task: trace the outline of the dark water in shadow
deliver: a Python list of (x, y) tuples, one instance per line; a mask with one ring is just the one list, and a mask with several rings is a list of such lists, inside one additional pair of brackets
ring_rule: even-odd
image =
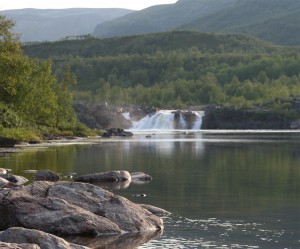
[[(145, 138), (145, 134), (137, 134), (133, 138), (121, 139), (91, 140), (90, 143), (64, 146), (57, 146), (41, 149), (31, 149), (23, 153), (4, 155), (0, 157), (0, 167), (11, 168), (13, 174), (19, 174), (30, 177), (22, 172), (26, 169), (49, 169), (64, 174), (75, 172), (79, 175), (90, 173), (124, 169), (130, 172), (141, 171), (149, 174), (153, 177), (153, 181), (147, 184), (131, 184), (112, 191), (123, 196), (137, 203), (144, 203), (154, 205), (169, 210), (173, 214), (165, 220), (165, 229), (163, 234), (159, 236), (142, 245), (138, 243), (126, 244), (131, 239), (122, 238), (118, 241), (119, 245), (123, 243), (128, 248), (132, 247), (147, 248), (285, 248), (292, 249), (300, 247), (300, 133), (221, 133), (196, 133), (152, 134), (150, 138)], [(146, 198), (137, 198), (134, 194), (146, 194)], [(113, 186), (104, 186), (112, 190)], [(113, 242), (109, 248), (113, 248)]]

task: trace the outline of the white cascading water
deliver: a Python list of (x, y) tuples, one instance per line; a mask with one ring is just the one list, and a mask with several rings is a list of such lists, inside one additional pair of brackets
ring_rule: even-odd
[[(136, 122), (132, 122), (133, 124), (131, 128), (129, 129), (134, 130), (174, 130), (174, 116), (175, 118), (174, 110), (161, 110), (157, 112), (146, 116), (140, 120)], [(196, 117), (196, 119), (194, 124), (192, 128), (192, 130), (197, 130), (201, 129), (202, 119), (203, 115), (204, 117), (204, 112), (200, 111), (194, 111), (192, 112)], [(182, 114), (180, 112), (179, 121), (179, 126), (178, 124), (179, 129), (187, 129), (188, 125)], [(128, 113), (124, 113), (123, 116), (128, 119), (130, 119), (130, 115)]]

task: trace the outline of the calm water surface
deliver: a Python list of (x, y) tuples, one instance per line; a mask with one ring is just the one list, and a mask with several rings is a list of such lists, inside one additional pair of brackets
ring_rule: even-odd
[[(126, 197), (134, 202), (151, 204), (165, 209), (171, 212), (171, 216), (165, 219), (165, 229), (162, 235), (147, 242), (138, 248), (277, 248), (300, 249), (300, 133), (266, 133), (262, 132), (220, 133), (197, 132), (157, 133), (151, 132), (151, 138), (145, 138), (145, 134), (135, 133), (134, 138), (114, 139), (96, 139), (88, 141), (84, 140), (79, 144), (69, 144), (65, 146), (55, 146), (47, 148), (25, 148), (24, 152), (13, 154), (1, 154), (0, 159), (0, 167), (11, 168), (13, 173), (31, 177), (22, 172), (26, 169), (49, 169), (64, 174), (75, 172), (79, 175), (90, 173), (122, 169), (130, 172), (141, 171), (150, 174), (153, 178), (152, 182), (142, 185), (130, 184), (127, 188), (111, 190), (115, 193)], [(147, 194), (145, 198), (134, 197), (133, 194)]]

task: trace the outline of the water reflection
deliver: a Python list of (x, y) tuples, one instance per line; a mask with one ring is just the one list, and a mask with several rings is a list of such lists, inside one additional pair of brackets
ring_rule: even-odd
[(154, 232), (148, 233), (146, 232), (144, 233), (126, 234), (118, 236), (110, 236), (106, 237), (104, 236), (100, 236), (92, 238), (88, 237), (73, 237), (65, 238), (70, 242), (76, 244), (82, 245), (95, 249), (121, 249), (119, 248), (126, 249), (131, 249), (136, 248), (144, 244), (150, 240), (160, 236), (162, 233), (162, 231), (156, 231), (158, 232)]
[(193, 152), (198, 154), (203, 152), (204, 148), (203, 141), (201, 133), (186, 131), (179, 131), (175, 133), (159, 133), (150, 131), (147, 133), (143, 133), (136, 137), (134, 141), (130, 140), (124, 142), (124, 146), (127, 151), (131, 150), (134, 142), (138, 144), (138, 145), (143, 147), (147, 150), (152, 150), (158, 153), (171, 156), (176, 150), (184, 149), (193, 150)]

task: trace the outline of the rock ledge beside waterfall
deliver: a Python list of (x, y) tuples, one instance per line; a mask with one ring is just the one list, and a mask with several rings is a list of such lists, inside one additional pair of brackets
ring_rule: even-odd
[(80, 103), (75, 103), (74, 108), (78, 117), (79, 121), (91, 128), (111, 129), (112, 128), (117, 127), (121, 129), (127, 129), (136, 127), (138, 129), (200, 129), (201, 127), (202, 116), (201, 112), (193, 110), (160, 110), (154, 107), (149, 107), (133, 106), (129, 105), (120, 107), (109, 105), (96, 105), (90, 106)]
[[(87, 106), (87, 105), (78, 103), (74, 105), (77, 114), (80, 121), (91, 128), (109, 129), (115, 127), (123, 129), (135, 128), (138, 129), (224, 129), (300, 129), (300, 100), (296, 99), (291, 102), (292, 111), (296, 115), (283, 115), (278, 112), (271, 109), (266, 106), (262, 106), (249, 110), (233, 109), (235, 108), (214, 105), (210, 105), (191, 107), (186, 111), (182, 110), (164, 111), (158, 109), (154, 107), (147, 108), (139, 106), (125, 106), (121, 107), (102, 105)], [(170, 116), (162, 117), (163, 114)]]

